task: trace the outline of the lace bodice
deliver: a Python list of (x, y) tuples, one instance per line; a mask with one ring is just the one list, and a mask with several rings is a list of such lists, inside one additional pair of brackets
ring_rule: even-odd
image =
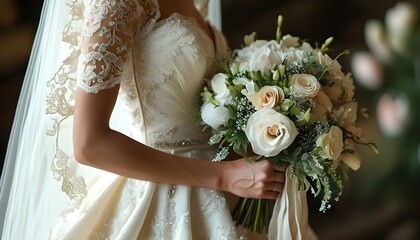
[[(85, 10), (86, 16), (82, 30), (81, 52), (79, 66), (78, 86), (87, 92), (94, 93), (121, 84), (119, 97), (127, 107), (130, 114), (133, 135), (139, 140), (155, 147), (162, 147), (195, 143), (205, 143), (209, 137), (201, 131), (202, 127), (197, 125), (196, 117), (198, 113), (202, 84), (204, 78), (213, 72), (216, 55), (216, 50), (221, 53), (226, 50), (226, 44), (220, 34), (215, 29), (216, 43), (212, 40), (193, 18), (185, 17), (179, 14), (173, 14), (167, 19), (156, 22), (160, 15), (157, 0), (90, 0)], [(220, 46), (215, 50), (215, 44)]]
[(158, 16), (158, 6), (156, 0), (90, 0), (86, 3), (85, 18), (82, 26), (81, 43), (81, 52), (79, 64), (78, 86), (88, 92), (96, 93), (101, 90), (112, 87), (121, 82), (122, 75), (133, 41), (135, 35), (139, 35), (144, 31), (155, 21)]

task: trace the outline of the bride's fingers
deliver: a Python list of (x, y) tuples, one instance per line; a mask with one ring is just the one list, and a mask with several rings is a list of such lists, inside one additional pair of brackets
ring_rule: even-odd
[(263, 196), (260, 197), (264, 199), (269, 199), (276, 200), (278, 198), (279, 194), (279, 192), (270, 191), (266, 191)]
[(277, 182), (279, 182), (284, 183), (285, 181), (285, 173), (283, 172), (274, 171), (268, 175), (267, 178), (268, 181)]
[(266, 189), (267, 191), (278, 192), (282, 192), (284, 187), (284, 183), (280, 182), (272, 182), (271, 184), (267, 184), (267, 189)]
[(285, 173), (287, 168), (288, 167), (274, 165), (273, 167), (274, 171), (278, 172), (282, 172)]

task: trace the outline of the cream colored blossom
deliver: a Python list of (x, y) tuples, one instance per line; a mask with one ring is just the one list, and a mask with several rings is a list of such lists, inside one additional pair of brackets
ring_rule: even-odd
[(252, 103), (256, 110), (260, 110), (260, 109), (268, 107), (269, 108), (273, 108), (277, 106), (283, 101), (285, 96), (283, 91), (280, 87), (274, 86), (263, 86), (258, 92), (250, 94), (247, 96)]
[(358, 106), (357, 102), (351, 102), (344, 104), (340, 105), (333, 108), (332, 113), (333, 119), (336, 121), (339, 126), (343, 126), (345, 127), (347, 126), (355, 123), (357, 118), (357, 110)]
[(387, 40), (385, 34), (385, 30), (384, 26), (380, 21), (376, 20), (370, 20), (366, 23), (365, 28), (365, 41), (369, 48), (377, 59), (383, 63), (387, 63), (391, 61), (392, 59), (392, 53), (389, 46), (388, 45)]
[(407, 45), (406, 41), (408, 36), (415, 26), (417, 19), (417, 12), (416, 8), (412, 3), (404, 2), (400, 2), (394, 7), (388, 10), (385, 17), (385, 22), (388, 33), (388, 39), (391, 46), (397, 53), (403, 54), (407, 52)]
[(341, 154), (339, 158), (339, 162), (343, 162), (344, 163), (351, 168), (351, 169), (355, 171), (359, 169), (361, 165), (361, 161), (359, 157), (356, 155), (352, 153), (349, 152), (345, 152)]
[(356, 80), (362, 85), (367, 88), (372, 90), (376, 90), (382, 85), (383, 79), (383, 74), (384, 76), (383, 70), (377, 59), (371, 54), (367, 52), (358, 52), (353, 55), (351, 63), (352, 67), (352, 71), (354, 75)]
[(321, 90), (320, 90), (317, 95), (313, 98), (315, 105), (312, 109), (311, 111), (314, 115), (315, 116), (315, 120), (322, 121), (326, 121), (333, 107), (333, 105), (331, 101), (327, 95)]
[(205, 123), (210, 126), (214, 129), (216, 130), (222, 125), (226, 124), (227, 122), (230, 117), (230, 113), (228, 109), (222, 105), (215, 106), (215, 105), (210, 102), (209, 102), (202, 104), (201, 111), (201, 117), (204, 123)]
[(290, 77), (290, 84), (291, 90), (299, 96), (302, 97), (315, 97), (318, 93), (321, 87), (321, 85), (315, 77), (315, 76), (308, 74), (295, 74)]
[(319, 153), (320, 157), (324, 159), (330, 159), (334, 161), (337, 161), (343, 149), (343, 135), (342, 131), (339, 127), (335, 126), (332, 126), (329, 132), (321, 134), (316, 141), (316, 145), (322, 149)]
[(298, 134), (298, 132), (293, 122), (286, 116), (270, 108), (264, 108), (259, 110), (251, 115), (244, 130), (247, 137), (251, 144), (252, 149), (254, 153), (267, 157), (275, 156), (292, 144)]
[(218, 101), (220, 105), (224, 105), (226, 103), (230, 102), (232, 98), (232, 95), (230, 91), (226, 85), (226, 80), (227, 76), (223, 73), (219, 73), (214, 75), (210, 82), (213, 90), (215, 94), (214, 98)]

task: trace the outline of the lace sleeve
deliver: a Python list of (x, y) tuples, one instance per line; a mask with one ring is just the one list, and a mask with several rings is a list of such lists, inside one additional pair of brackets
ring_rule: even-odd
[(83, 23), (81, 40), (78, 79), (77, 86), (87, 92), (92, 93), (96, 93), (101, 90), (110, 88), (120, 83), (122, 74), (132, 43), (134, 36), (137, 31), (146, 20), (143, 13), (143, 7), (135, 0), (92, 0), (86, 9), (84, 22)]

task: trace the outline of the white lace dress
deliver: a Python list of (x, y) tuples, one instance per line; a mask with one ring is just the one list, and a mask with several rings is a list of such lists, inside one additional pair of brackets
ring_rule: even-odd
[[(175, 14), (164, 20), (157, 20), (159, 16), (157, 1), (121, 0), (95, 0), (88, 3), (85, 10), (87, 18), (83, 25), (83, 36), (79, 66), (78, 86), (88, 92), (94, 93), (119, 84), (120, 92), (117, 104), (113, 114), (111, 126), (142, 143), (165, 152), (203, 159), (211, 159), (215, 152), (214, 147), (207, 145), (208, 133), (202, 131), (202, 126), (197, 125), (196, 116), (200, 102), (200, 94), (204, 78), (213, 74), (216, 55), (226, 51), (226, 43), (223, 36), (214, 29), (215, 42), (208, 36), (193, 19)], [(182, 239), (245, 239), (244, 233), (240, 234), (232, 221), (229, 207), (224, 194), (215, 190), (177, 185), (159, 184), (131, 179), (100, 171), (87, 185), (87, 193), (78, 209), (64, 215), (51, 232), (50, 239)], [(121, 124), (121, 119), (130, 119), (129, 127), (125, 124)]]
[[(213, 158), (216, 149), (206, 144), (210, 133), (204, 131), (195, 121), (200, 103), (200, 94), (204, 78), (211, 76), (217, 56), (226, 52), (226, 43), (222, 34), (214, 29), (214, 42), (194, 19), (175, 14), (164, 20), (159, 19), (159, 6), (156, 0), (45, 0), (41, 21), (27, 73), (7, 154), (4, 174), (0, 180), (0, 232), (3, 240), (62, 239), (76, 240), (99, 239), (147, 240), (152, 239), (176, 240), (227, 239), (267, 239), (265, 235), (252, 234), (236, 227), (232, 221), (230, 211), (238, 197), (209, 189), (176, 185), (160, 184), (127, 178), (79, 164), (75, 161), (72, 142), (74, 95), (76, 86), (92, 94), (119, 85), (120, 92), (110, 122), (112, 128), (146, 145), (168, 153), (209, 160)], [(285, 190), (277, 200), (268, 231), (268, 238), (273, 240), (286, 239), (311, 239), (315, 237), (307, 224), (306, 193), (298, 190), (297, 184), (286, 179)], [(207, 0), (194, 0), (198, 3)]]

